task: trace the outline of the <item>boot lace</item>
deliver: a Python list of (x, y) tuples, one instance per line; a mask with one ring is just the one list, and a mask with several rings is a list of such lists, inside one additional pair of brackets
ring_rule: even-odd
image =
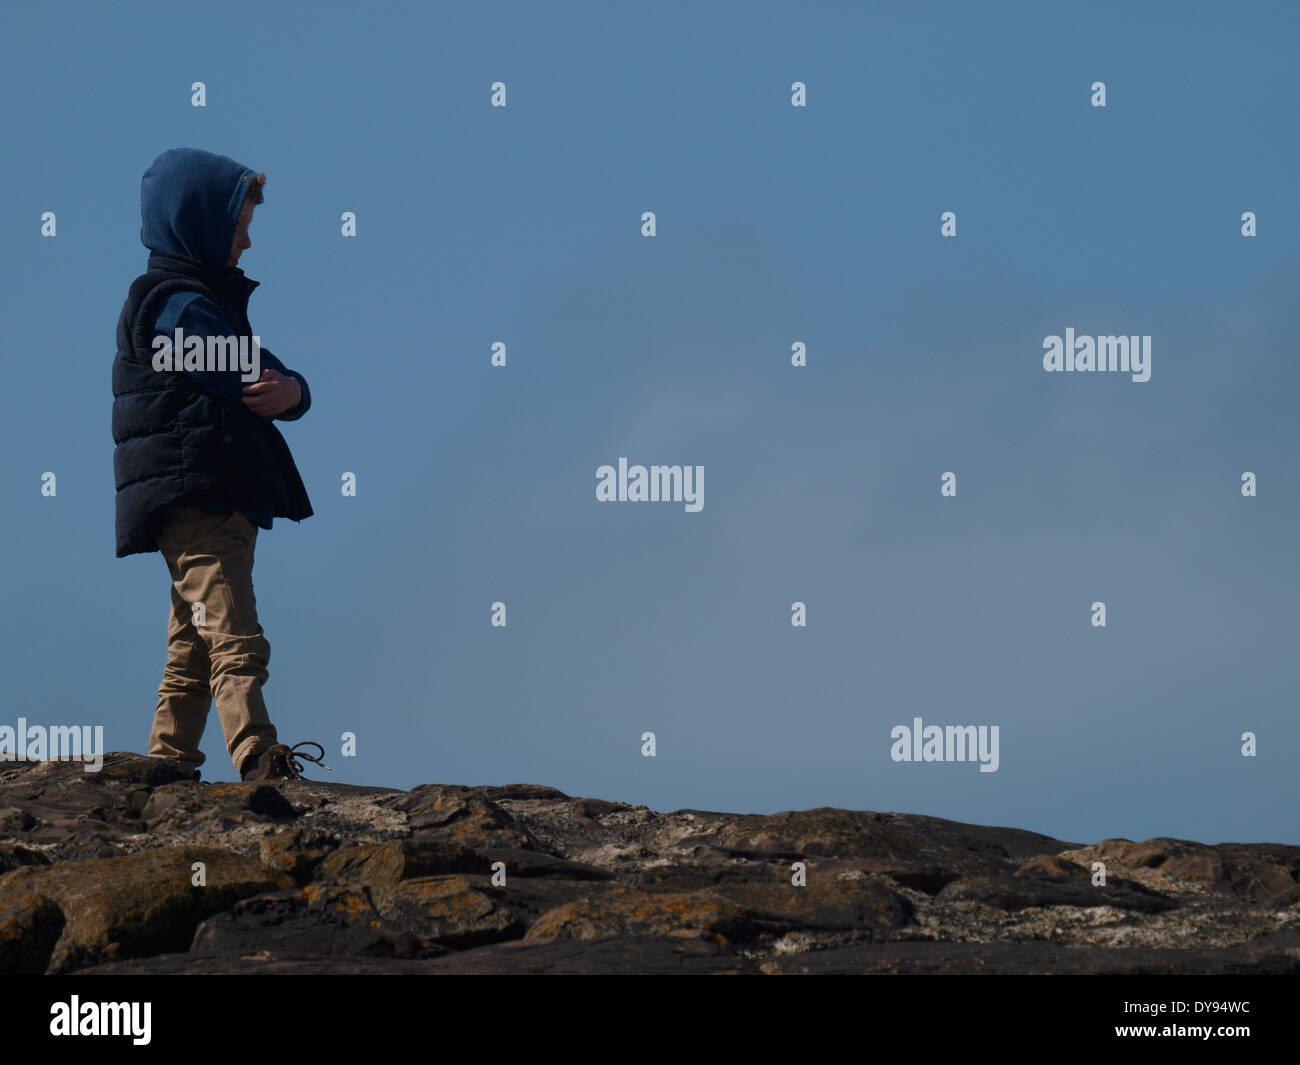
[[(301, 776), (304, 767), (298, 759), (302, 758), (317, 764), (329, 772), (331, 768), (324, 764), (323, 759), (324, 750), (322, 745), (313, 741), (303, 741), (291, 747), (285, 757), (288, 764), (297, 775)], [(320, 756), (313, 756), (305, 752), (299, 752), (298, 747), (313, 746), (319, 750)]]

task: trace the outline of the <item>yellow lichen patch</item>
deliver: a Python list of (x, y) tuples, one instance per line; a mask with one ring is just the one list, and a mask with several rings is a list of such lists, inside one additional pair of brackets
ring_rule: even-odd
[(690, 938), (720, 936), (735, 925), (744, 923), (743, 910), (732, 903), (698, 892), (652, 892), (619, 885), (602, 893), (573, 901), (547, 912), (532, 925), (524, 938), (532, 940), (566, 938), (585, 940), (624, 934), (643, 934)]
[(247, 785), (237, 784), (213, 783), (207, 788), (205, 797), (209, 799), (216, 798), (222, 798), (234, 795), (242, 795), (254, 790)]
[(339, 896), (335, 901), (335, 909), (349, 918), (357, 919), (369, 912), (370, 906), (362, 897), (354, 893), (349, 892)]

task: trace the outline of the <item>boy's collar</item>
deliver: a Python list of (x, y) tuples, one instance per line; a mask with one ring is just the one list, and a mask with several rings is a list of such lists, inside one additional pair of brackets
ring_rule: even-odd
[(185, 274), (194, 277), (208, 285), (228, 292), (233, 291), (245, 296), (251, 293), (260, 283), (247, 277), (240, 267), (214, 266), (183, 256), (152, 251), (148, 257), (147, 272), (156, 271)]

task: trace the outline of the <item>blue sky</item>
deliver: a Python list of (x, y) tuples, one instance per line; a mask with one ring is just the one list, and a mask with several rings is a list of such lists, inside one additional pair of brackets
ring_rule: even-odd
[[(537, 783), (653, 807), (766, 812), (822, 806), (904, 811), (1032, 829), (1069, 839), (1297, 840), (1295, 646), (1300, 614), (1294, 306), (1300, 277), (1294, 4), (979, 4), (333, 5), (7, 4), (0, 16), (5, 258), (9, 382), (0, 429), (2, 723), (103, 724), (108, 749), (145, 751), (165, 650), (169, 579), (159, 554), (114, 559), (110, 366), (117, 313), (147, 254), (139, 241), (139, 178), (167, 147), (205, 147), (268, 173), (241, 267), (261, 284), (248, 309), (261, 341), (311, 382), (313, 410), (285, 429), (317, 514), (260, 535), (254, 572), (260, 618), (273, 650), (265, 696), (283, 740), (324, 742), (333, 780), (376, 785)], [(1065, 331), (1152, 336), (1152, 378), (1043, 372), (1043, 337)], [(619, 460), (704, 466), (705, 508), (596, 501), (596, 468)], [(894, 763), (889, 730), (919, 715), (926, 723), (999, 725), (1000, 765)], [(205, 779), (233, 779), (214, 708), (204, 739)], [(357, 212), (357, 238), (339, 236), (341, 212)], [(338, 757), (342, 732), (358, 734), (357, 757)], [(939, 236), (941, 212), (957, 212), (958, 236)], [(939, 497), (942, 472), (958, 474), (957, 497)], [(807, 83), (807, 108), (790, 107), (792, 82)], [(507, 84), (507, 108), (488, 106), (494, 81)], [(57, 237), (40, 236), (41, 212), (57, 213)], [(1090, 625), (1092, 601), (1107, 603), (1107, 628)], [(508, 627), (488, 624), (494, 601), (507, 603)], [(808, 627), (790, 626), (793, 601), (807, 603)], [(1106, 82), (1107, 107), (1089, 106), (1093, 81)], [(1241, 236), (1241, 212), (1256, 212), (1259, 235)], [(507, 368), (488, 364), (493, 342), (507, 344)], [(808, 345), (808, 367), (789, 365), (795, 340)], [(357, 473), (357, 497), (340, 496), (342, 472)], [(1256, 499), (1238, 490), (1245, 470), (1259, 476)], [(1255, 758), (1240, 755), (1242, 731), (1259, 736)], [(40, 495), (42, 472), (57, 473), (57, 497)], [(190, 106), (193, 81), (206, 82), (207, 107)], [(657, 734), (657, 757), (640, 756), (645, 730)], [(657, 236), (641, 236), (642, 212), (656, 212)]]

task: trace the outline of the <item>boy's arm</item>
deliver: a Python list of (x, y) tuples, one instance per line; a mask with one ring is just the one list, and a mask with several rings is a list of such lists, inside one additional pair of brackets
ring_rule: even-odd
[[(158, 315), (153, 332), (154, 337), (163, 336), (174, 342), (174, 331), (179, 328), (184, 338), (195, 336), (205, 340), (209, 336), (237, 336), (237, 332), (211, 300), (190, 292), (177, 292), (171, 296)], [(224, 371), (200, 369), (183, 371), (185, 376), (190, 382), (204, 391), (230, 404), (243, 408), (243, 388), (248, 382), (241, 379), (242, 371), (237, 366)], [(183, 365), (184, 349), (177, 350), (173, 342), (172, 360), (176, 370), (161, 369), (156, 372), (181, 372)]]
[[(180, 328), (184, 337), (237, 336), (236, 330), (212, 301), (195, 293), (179, 292), (171, 297), (160, 312), (153, 333), (173, 338), (175, 329)], [(199, 388), (230, 404), (249, 410), (244, 400), (246, 387), (257, 382), (244, 379), (242, 370), (237, 366), (223, 371), (200, 369), (184, 371), (186, 377)], [(297, 407), (271, 416), (282, 420), (296, 420), (306, 413), (310, 405), (310, 395), (305, 378), (297, 372), (288, 370), (268, 349), (259, 347), (259, 369), (272, 369), (296, 380), (301, 390), (301, 398)], [(179, 366), (183, 350), (172, 354)]]
[(273, 416), (279, 420), (290, 421), (300, 419), (310, 408), (311, 401), (310, 392), (305, 377), (297, 371), (290, 370), (266, 348), (260, 348), (261, 363), (264, 368), (268, 367), (293, 378), (298, 382), (301, 390), (301, 398), (297, 407)]

